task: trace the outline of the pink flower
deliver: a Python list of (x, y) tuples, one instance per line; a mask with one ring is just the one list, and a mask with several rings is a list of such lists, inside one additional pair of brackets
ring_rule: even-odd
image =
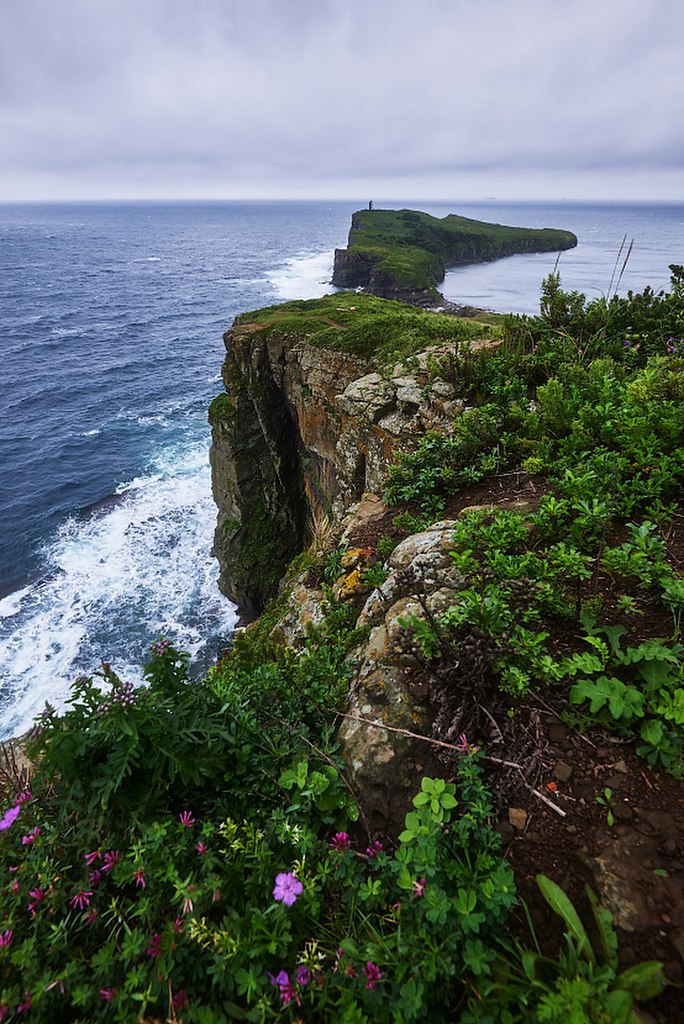
[[(344, 953), (341, 947), (336, 950), (336, 956), (332, 971), (334, 973), (338, 973), (344, 957)], [(356, 977), (357, 973), (352, 963), (350, 962), (344, 966), (344, 976), (349, 978)]]
[(69, 901), (70, 905), (76, 909), (82, 910), (90, 905), (90, 898), (93, 894), (92, 891), (85, 891), (84, 889), (80, 889)]
[(17, 1013), (21, 1013), (25, 1012), (29, 1010), (31, 1006), (32, 997), (30, 992), (26, 991), (25, 994), (25, 1002), (17, 1006)]
[(32, 844), (39, 835), (41, 831), (40, 827), (36, 826), (29, 834), (22, 837), (22, 845), (28, 845)]
[(100, 994), (103, 1001), (112, 1001), (115, 997), (116, 993), (116, 989), (105, 989), (100, 989)]
[(185, 897), (183, 903), (182, 913), (186, 915), (192, 913), (194, 909), (194, 905), (192, 897)]
[(462, 733), (459, 737), (459, 742), (456, 746), (456, 750), (464, 754), (472, 755), (478, 752), (480, 748), (477, 746), (473, 745), (468, 742), (466, 733)]
[(90, 882), (92, 884), (95, 886), (99, 884), (102, 878), (102, 871), (98, 869), (92, 871), (89, 876)]
[(13, 936), (13, 930), (6, 930), (0, 937), (0, 948), (6, 948), (11, 944)]
[(143, 868), (138, 870), (133, 873), (133, 878), (137, 887), (146, 888), (146, 881), (144, 872)]
[(414, 898), (418, 898), (422, 897), (425, 887), (427, 883), (426, 878), (422, 878), (419, 880), (415, 880), (412, 882), (413, 896)]
[(33, 918), (35, 915), (35, 909), (44, 898), (46, 894), (46, 892), (39, 888), (35, 888), (30, 891), (29, 895), (33, 901), (27, 905), (27, 909)]
[(98, 911), (94, 908), (91, 907), (86, 916), (85, 920), (85, 924), (88, 926), (92, 925), (98, 917)]
[(95, 860), (101, 859), (101, 853), (97, 850), (85, 854), (84, 857), (88, 866), (91, 866)]
[(344, 851), (350, 847), (351, 842), (347, 833), (345, 832), (337, 832), (330, 841), (330, 846), (337, 851)]
[(109, 851), (104, 854), (103, 861), (103, 871), (109, 871), (114, 868), (119, 859), (120, 854), (119, 851)]
[(383, 850), (383, 845), (380, 841), (376, 840), (370, 845), (366, 849), (366, 853), (369, 858), (373, 858), (374, 857)]
[(195, 823), (196, 819), (192, 815), (191, 811), (186, 810), (179, 814), (179, 819), (182, 825), (186, 827), (192, 827)]
[(173, 929), (176, 934), (181, 934), (183, 929), (183, 921), (181, 917), (177, 917), (174, 921), (173, 925)]
[(175, 1009), (182, 1010), (186, 1005), (188, 1001), (187, 996), (183, 989), (179, 989), (175, 996), (171, 1000), (171, 1006)]
[(284, 1006), (288, 1005), (291, 1001), (295, 1001), (296, 1005), (300, 1006), (301, 1002), (294, 984), (290, 982), (289, 975), (283, 970), (275, 976), (269, 974), (271, 984), (278, 988), (281, 1001)]
[(161, 947), (162, 937), (160, 933), (154, 933), (145, 952), (149, 957), (156, 958), (161, 954)]
[(195, 849), (200, 856), (204, 856), (208, 853), (208, 849), (201, 840), (197, 842)]
[(363, 969), (363, 973), (365, 974), (367, 979), (366, 986), (367, 989), (373, 989), (377, 983), (382, 979), (383, 975), (377, 966), (372, 961), (368, 961)]
[(286, 873), (279, 873), (276, 877), (273, 892), (274, 900), (283, 902), (286, 906), (292, 906), (303, 890), (303, 885), (291, 871)]
[(32, 799), (32, 794), (30, 790), (26, 789), (21, 792), (17, 797), (17, 801), (19, 805), (29, 801)]
[(21, 808), (21, 801), (6, 811), (0, 820), (0, 831), (9, 829), (19, 815)]
[(9, 887), (11, 892), (15, 894), (19, 892), (20, 888), (20, 883), (18, 879), (15, 879)]

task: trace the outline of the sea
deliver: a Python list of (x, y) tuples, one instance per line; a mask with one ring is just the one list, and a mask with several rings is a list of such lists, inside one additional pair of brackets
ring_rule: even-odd
[[(0, 739), (24, 734), (47, 702), (63, 709), (75, 677), (94, 673), (105, 660), (120, 677), (138, 684), (148, 644), (163, 635), (191, 654), (193, 674), (200, 675), (228, 645), (238, 622), (238, 610), (218, 589), (212, 539), (216, 516), (210, 489), (208, 403), (221, 389), (222, 335), (238, 313), (286, 300), (312, 298), (330, 292), (334, 247), (345, 246), (351, 215), (360, 202), (207, 202), (0, 204)], [(668, 288), (670, 262), (684, 263), (684, 204), (620, 204), (376, 201), (375, 206), (418, 208), (439, 217), (451, 213), (504, 224), (566, 228), (578, 234), (579, 246), (561, 254), (525, 255), (448, 271), (442, 290), (447, 299), (503, 312), (536, 313), (542, 278), (557, 268), (565, 288), (594, 297), (618, 291)]]

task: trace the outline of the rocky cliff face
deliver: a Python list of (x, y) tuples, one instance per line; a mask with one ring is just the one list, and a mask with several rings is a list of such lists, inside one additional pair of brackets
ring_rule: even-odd
[[(411, 287), (392, 273), (379, 266), (382, 256), (373, 253), (347, 249), (335, 249), (332, 282), (336, 287), (345, 288), (362, 289), (368, 293), (379, 297), (425, 307), (434, 307), (444, 301), (443, 296), (434, 288), (423, 288)], [(435, 278), (438, 282), (443, 280), (446, 268), (437, 260), (438, 267)]]
[[(430, 377), (427, 352), (413, 360), (411, 372), (401, 367), (381, 375), (369, 358), (310, 345), (305, 335), (265, 328), (258, 323), (237, 324), (225, 336), (227, 354), (223, 369), (225, 393), (216, 398), (209, 409), (213, 441), (210, 455), (214, 496), (219, 510), (214, 549), (220, 563), (220, 588), (250, 612), (258, 611), (276, 590), (286, 565), (303, 546), (309, 527), (321, 515), (332, 511), (338, 517), (366, 491), (379, 493), (388, 465), (398, 449), (408, 446), (427, 429), (445, 428), (463, 406), (451, 383)], [(432, 360), (455, 350), (453, 343), (431, 348)]]

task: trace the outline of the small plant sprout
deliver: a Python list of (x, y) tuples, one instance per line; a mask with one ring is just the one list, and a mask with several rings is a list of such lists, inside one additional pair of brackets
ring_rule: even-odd
[(615, 799), (611, 787), (605, 787), (600, 795), (596, 796), (596, 801), (606, 809), (606, 820), (609, 827), (613, 826), (615, 822), (614, 807), (615, 809)]

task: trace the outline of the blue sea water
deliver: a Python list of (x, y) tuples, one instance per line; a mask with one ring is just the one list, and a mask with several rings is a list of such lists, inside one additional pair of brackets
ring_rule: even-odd
[[(25, 731), (47, 700), (60, 708), (76, 675), (93, 672), (104, 658), (124, 677), (137, 683), (146, 645), (162, 633), (192, 653), (197, 672), (214, 659), (235, 628), (236, 608), (218, 592), (211, 545), (216, 513), (209, 488), (207, 402), (221, 389), (222, 334), (237, 313), (286, 299), (314, 297), (329, 291), (334, 246), (345, 245), (354, 202), (26, 204), (0, 207), (0, 737)], [(452, 212), (501, 223), (569, 228), (581, 238), (577, 249), (562, 254), (559, 267), (564, 285), (592, 295), (606, 293), (623, 235), (636, 240), (620, 288), (667, 287), (669, 262), (684, 262), (684, 206), (404, 203), (439, 216)], [(449, 272), (443, 289), (448, 298), (504, 311), (536, 312), (541, 279), (554, 268), (555, 255), (517, 257)]]

